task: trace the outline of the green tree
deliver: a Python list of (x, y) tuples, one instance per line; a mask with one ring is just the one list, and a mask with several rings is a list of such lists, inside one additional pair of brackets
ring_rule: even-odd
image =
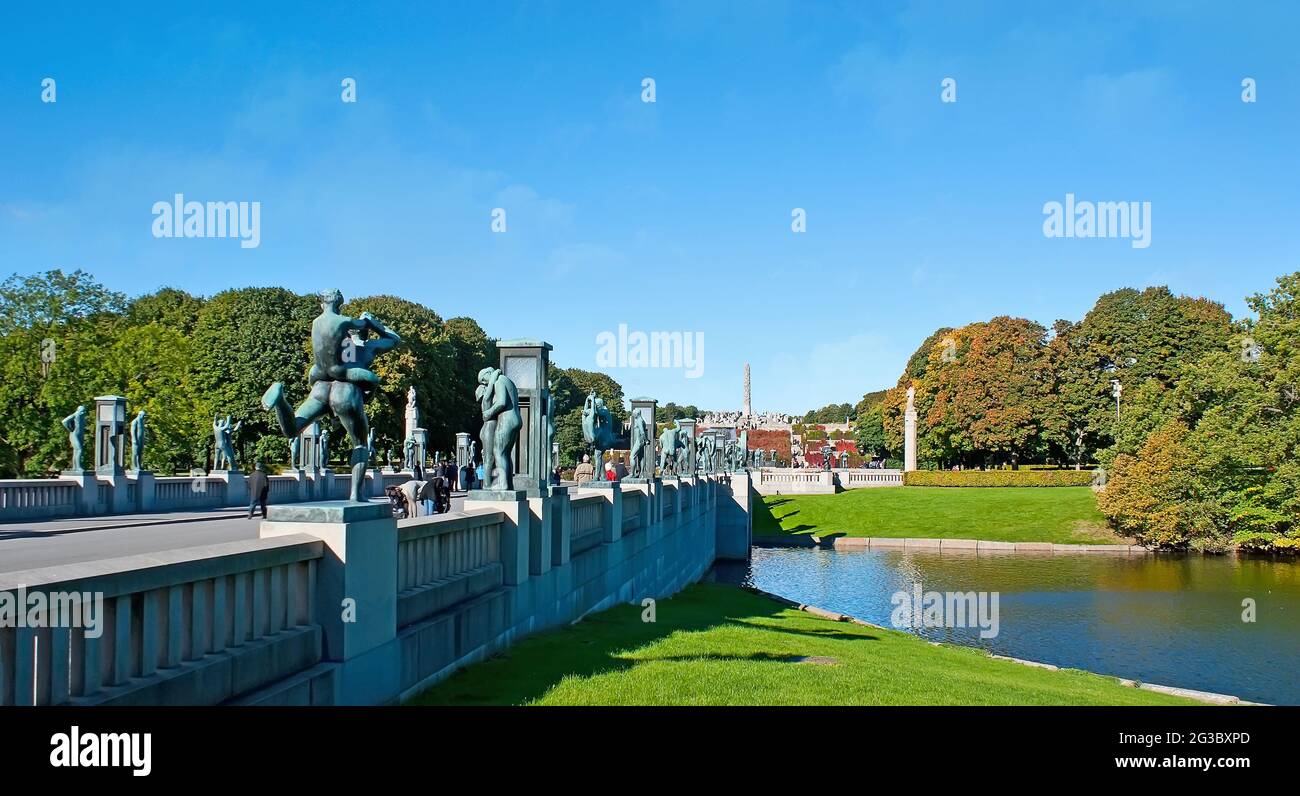
[(310, 325), (320, 310), (316, 297), (295, 294), (282, 288), (245, 288), (224, 291), (209, 299), (200, 312), (192, 338), (191, 350), (192, 370), (190, 380), (210, 432), (212, 415), (228, 415), (244, 424), (235, 445), (281, 434), (272, 414), (261, 406), (261, 397), (272, 382), (282, 381), (291, 402), (306, 396), (306, 376), (310, 363)]
[(100, 365), (123, 324), (124, 296), (103, 287), (84, 271), (52, 271), (24, 277), (13, 275), (0, 284), (0, 341), (8, 355), (0, 360), (0, 475), (7, 477), (44, 475), (67, 467), (69, 452), (66, 433), (59, 422), (79, 405), (89, 405), (93, 397), (112, 389)]

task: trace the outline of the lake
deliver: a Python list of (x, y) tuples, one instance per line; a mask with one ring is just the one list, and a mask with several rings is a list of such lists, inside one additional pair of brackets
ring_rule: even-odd
[[(928, 592), (998, 592), (998, 636), (981, 639), (979, 627), (905, 629), (929, 639), (979, 647), (994, 653), (1153, 683), (1231, 694), (1246, 700), (1300, 705), (1300, 565), (1289, 559), (1238, 556), (1085, 554), (1056, 555), (964, 553), (893, 549), (843, 551), (756, 547), (744, 582), (765, 591), (890, 627), (896, 591), (912, 592), (917, 581)], [(1243, 621), (1243, 599), (1255, 600), (1255, 622)]]

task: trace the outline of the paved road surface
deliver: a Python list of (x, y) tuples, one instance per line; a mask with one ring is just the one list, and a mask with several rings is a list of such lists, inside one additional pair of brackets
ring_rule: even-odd
[[(0, 572), (6, 572), (224, 542), (256, 538), (260, 518), (246, 519), (247, 508), (224, 508), (204, 511), (125, 515), (0, 523)], [(453, 495), (452, 510), (462, 510), (464, 498), (463, 492)]]

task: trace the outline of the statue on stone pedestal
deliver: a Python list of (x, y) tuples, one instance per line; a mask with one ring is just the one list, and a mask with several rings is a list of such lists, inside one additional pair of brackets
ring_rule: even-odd
[(585, 400), (581, 416), (581, 424), (584, 441), (594, 449), (594, 461), (599, 471), (603, 461), (602, 454), (612, 448), (614, 440), (613, 422), (612, 415), (602, 399), (592, 391)]
[(689, 471), (689, 465), (691, 440), (689, 434), (686, 429), (679, 427), (674, 429), (677, 437), (675, 471), (676, 475), (692, 475)]
[(233, 434), (238, 433), (243, 421), (238, 421), (232, 427), (231, 416), (227, 415), (223, 420), (218, 416), (214, 416), (213, 426), (214, 440), (214, 470), (236, 470), (236, 459), (233, 444)]
[(416, 443), (413, 437), (408, 436), (403, 443), (403, 469), (413, 471), (415, 464), (415, 457)]
[(86, 409), (82, 404), (71, 414), (63, 419), (62, 425), (69, 433), (69, 441), (71, 448), (71, 458), (69, 466), (69, 471), (82, 471)]
[(738, 469), (744, 469), (746, 462), (749, 457), (748, 440), (748, 430), (745, 429), (740, 432), (739, 441), (739, 459), (740, 463)]
[(512, 490), (514, 476), (511, 452), (522, 424), (522, 419), (519, 408), (517, 387), (512, 380), (497, 368), (487, 367), (478, 373), (475, 397), (480, 401), (483, 423), (480, 437), (484, 445), (483, 458), (484, 477), (489, 480), (484, 488), (491, 490)]
[(400, 344), (402, 338), (367, 312), (355, 319), (340, 313), (344, 298), (337, 289), (320, 293), (321, 312), (311, 325), (313, 363), (308, 379), (310, 390), (308, 397), (294, 410), (284, 398), (282, 382), (273, 383), (262, 398), (263, 407), (275, 412), (283, 434), (291, 439), (316, 420), (331, 414), (338, 417), (351, 442), (351, 502), (364, 502), (361, 493), (365, 478), (369, 422), (364, 410), (364, 401), (379, 386), (379, 378), (370, 368), (376, 356)]
[(630, 476), (638, 478), (646, 478), (650, 475), (647, 471), (648, 464), (645, 453), (645, 449), (648, 438), (648, 432), (643, 413), (634, 410), (630, 438)]
[(659, 436), (658, 465), (661, 475), (666, 476), (675, 473), (677, 436), (675, 428), (667, 427)]
[(132, 448), (132, 470), (139, 472), (143, 469), (143, 455), (146, 433), (145, 424), (146, 412), (142, 408), (130, 425), (130, 437)]
[(915, 386), (909, 386), (906, 392), (907, 403), (905, 412), (915, 411), (914, 401), (915, 395)]
[(408, 388), (407, 397), (407, 408), (412, 409), (416, 408), (416, 391), (414, 385), (412, 385)]

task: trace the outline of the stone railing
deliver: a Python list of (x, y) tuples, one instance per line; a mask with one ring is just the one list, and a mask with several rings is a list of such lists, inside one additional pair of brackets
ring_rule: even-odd
[(598, 495), (574, 496), (570, 502), (570, 539), (571, 551), (575, 554), (599, 544), (602, 538), (602, 530), (607, 503)]
[(162, 477), (154, 480), (154, 509), (161, 511), (222, 507), (227, 505), (227, 482), (216, 477), (196, 476), (192, 477)]
[(53, 479), (9, 479), (0, 481), (0, 517), (28, 518), (62, 516), (76, 513), (79, 499), (80, 487), (76, 482)]
[(82, 704), (216, 704), (314, 665), (321, 657), (320, 629), (314, 622), (316, 569), (324, 544), (312, 536), (296, 535), (174, 550), (0, 575), (0, 590), (30, 604), (34, 592), (46, 596), (39, 627), (0, 627), (0, 704), (37, 705)]
[[(29, 519), (103, 515), (144, 512), (194, 511), (232, 506), (246, 506), (249, 501), (245, 474), (237, 472), (190, 476), (155, 476), (150, 473), (127, 472), (116, 476), (106, 475), (65, 476), (57, 479), (12, 479), (0, 481), (0, 523)], [(350, 476), (346, 472), (327, 476), (318, 472), (269, 476), (269, 503), (347, 499), (350, 492)], [(409, 473), (383, 473), (378, 480), (373, 470), (368, 472), (365, 494), (374, 497), (382, 496), (384, 487), (403, 483), (413, 476)]]
[(837, 483), (844, 489), (849, 489), (888, 486), (903, 486), (903, 470), (891, 469), (850, 469), (846, 470), (833, 471), (837, 479)]
[(903, 486), (902, 470), (850, 469), (836, 469), (828, 471), (817, 469), (764, 468), (753, 472), (753, 485), (756, 492), (766, 495), (775, 494), (831, 494), (841, 490), (874, 487)]
[(502, 585), (500, 533), (503, 514), (498, 511), (433, 515), (399, 521), (397, 558), (398, 628), (403, 627), (439, 611), (454, 603), (488, 592)]
[(623, 487), (622, 514), (622, 528), (625, 533), (641, 527), (642, 521), (642, 514), (644, 509), (645, 497), (640, 490), (634, 487)]
[[(0, 628), (0, 704), (73, 705), (110, 704), (392, 704), (532, 633), (563, 626), (616, 604), (666, 597), (704, 576), (725, 543), (734, 558), (749, 555), (748, 475), (732, 474), (572, 489), (562, 486), (530, 498), (524, 491), (466, 500), (467, 511), (398, 521), (379, 503), (272, 504), (256, 539), (0, 575), (0, 592), (44, 592), (47, 605), (57, 605), (65, 594), (86, 594), (92, 621)], [(662, 505), (683, 503), (669, 522), (658, 518)]]

